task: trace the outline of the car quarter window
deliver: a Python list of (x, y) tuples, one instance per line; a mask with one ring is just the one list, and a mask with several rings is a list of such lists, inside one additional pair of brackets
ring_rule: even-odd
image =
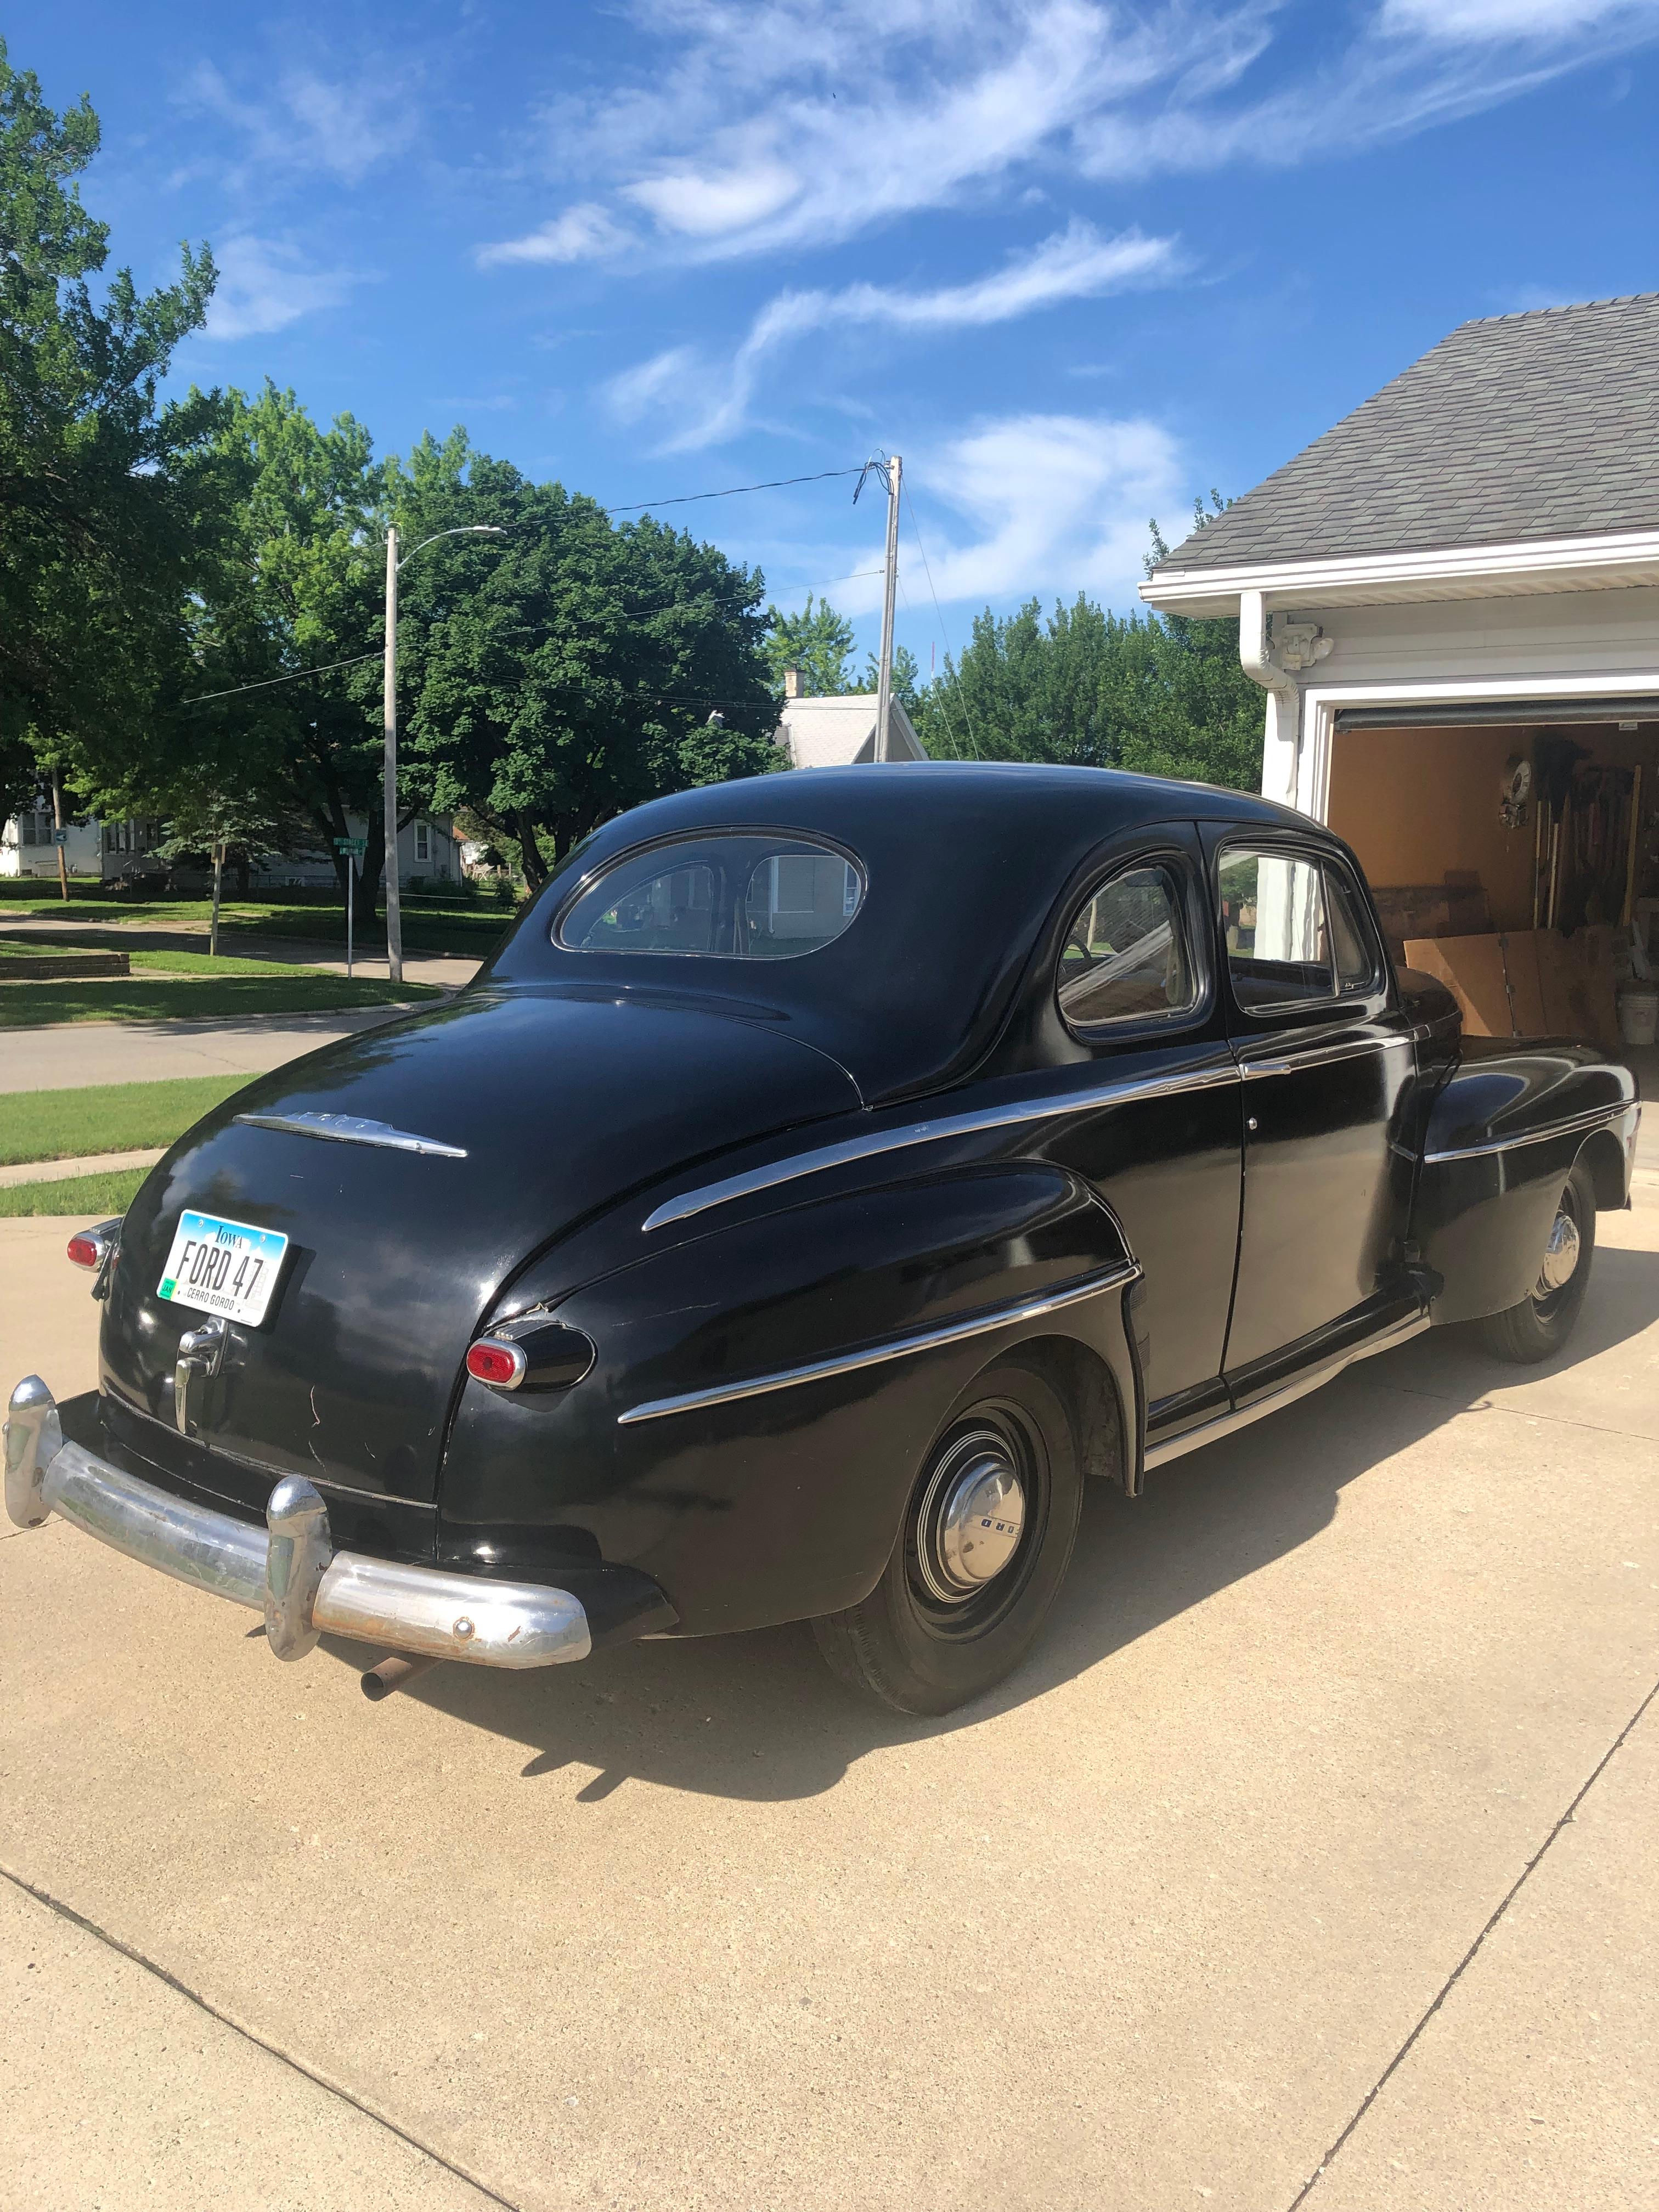
[(1327, 861), (1324, 872), (1338, 991), (1346, 995), (1352, 992), (1368, 992), (1376, 987), (1382, 972), (1375, 934), (1356, 886), (1343, 868)]
[(1218, 872), (1221, 921), (1235, 1000), (1245, 1012), (1262, 1012), (1336, 1000), (1374, 988), (1379, 971), (1373, 935), (1357, 892), (1340, 869), (1308, 855), (1283, 850), (1233, 846), (1223, 851)]
[(1062, 1017), (1074, 1027), (1082, 1028), (1176, 1018), (1195, 1008), (1200, 990), (1188, 939), (1180, 879), (1170, 865), (1146, 862), (1122, 868), (1091, 891), (1075, 911), (1066, 932), (1057, 975), (1057, 1000)]

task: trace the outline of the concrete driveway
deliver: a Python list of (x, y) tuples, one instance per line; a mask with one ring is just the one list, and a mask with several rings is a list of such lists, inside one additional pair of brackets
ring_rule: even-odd
[[(472, 2207), (1061, 2212), (1645, 2208), (1658, 2200), (1659, 1559), (1659, 1182), (1645, 1175), (1634, 1213), (1599, 1218), (1601, 1248), (1573, 1360), (1534, 1371), (1499, 1367), (1455, 1332), (1374, 1360), (1295, 1409), (1156, 1475), (1143, 1502), (1095, 1495), (1057, 1621), (1033, 1664), (994, 1698), (945, 1723), (901, 1723), (847, 1700), (800, 1630), (623, 1650), (542, 1677), (441, 1670), (380, 1708), (362, 1701), (348, 1648), (280, 1667), (243, 1613), (126, 1564), (61, 1523), (1, 1541), (0, 1948), (8, 1984), (3, 2201), (37, 2207)], [(90, 1378), (94, 1308), (56, 1255), (66, 1224), (0, 1223), (0, 1335), (6, 1380), (35, 1366), (66, 1392)]]

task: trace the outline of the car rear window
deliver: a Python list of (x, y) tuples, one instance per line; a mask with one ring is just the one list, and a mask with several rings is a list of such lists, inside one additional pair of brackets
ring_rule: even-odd
[(555, 943), (570, 950), (759, 959), (790, 958), (813, 951), (841, 935), (858, 913), (866, 890), (863, 869), (851, 856), (817, 842), (768, 832), (709, 834), (647, 848), (617, 859), (559, 912), (552, 932)]

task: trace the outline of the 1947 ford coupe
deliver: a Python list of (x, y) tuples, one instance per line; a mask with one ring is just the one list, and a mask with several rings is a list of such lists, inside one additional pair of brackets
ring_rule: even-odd
[(769, 777), (672, 797), (608, 823), (568, 858), (476, 981), (453, 1000), (331, 1047), (253, 1082), (173, 1146), (125, 1214), (72, 1241), (103, 1304), (99, 1390), (61, 1403), (33, 1376), (12, 1394), (6, 1451), (8, 1509), (27, 1528), (56, 1512), (135, 1559), (263, 1612), (275, 1654), (295, 1659), (328, 1632), (392, 1654), (366, 1687), (434, 1657), (520, 1668), (580, 1659), (605, 1639), (696, 1635), (806, 1619), (837, 1674), (903, 1711), (943, 1713), (1006, 1674), (1032, 1644), (1066, 1571), (1089, 1477), (1139, 1492), (1147, 1474), (1435, 1322), (1479, 1320), (1499, 1353), (1532, 1360), (1564, 1344), (1583, 1300), (1598, 1211), (1626, 1204), (1638, 1111), (1628, 1073), (1587, 1043), (1465, 1039), (1448, 992), (1391, 964), (1362, 875), (1344, 844), (1307, 819), (1247, 795), (1101, 772), (1013, 766), (890, 765)]

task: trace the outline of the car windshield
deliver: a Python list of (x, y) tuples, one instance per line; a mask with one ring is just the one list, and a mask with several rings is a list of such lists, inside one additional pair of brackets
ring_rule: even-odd
[(830, 942), (846, 929), (859, 910), (865, 888), (863, 872), (854, 860), (819, 842), (765, 832), (706, 835), (647, 848), (617, 860), (561, 911), (552, 931), (556, 943), (570, 950), (776, 959), (799, 957)]

